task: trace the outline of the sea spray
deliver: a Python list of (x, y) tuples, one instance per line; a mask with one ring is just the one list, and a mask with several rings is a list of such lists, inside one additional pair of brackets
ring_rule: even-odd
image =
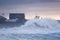
[(0, 33), (13, 33), (26, 34), (47, 34), (60, 32), (59, 29), (60, 31), (60, 24), (54, 19), (49, 18), (39, 19), (33, 18), (35, 19), (32, 19), (28, 21), (23, 25), (18, 27), (9, 28), (3, 29), (0, 30)]

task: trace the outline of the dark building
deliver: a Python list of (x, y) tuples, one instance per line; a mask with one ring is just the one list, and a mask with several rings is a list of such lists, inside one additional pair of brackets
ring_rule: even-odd
[(6, 22), (6, 18), (2, 16), (0, 16), (0, 23), (2, 23)]
[(20, 19), (25, 19), (25, 17), (24, 13), (10, 13), (9, 18), (10, 19), (17, 19), (15, 18)]
[(22, 23), (26, 21), (25, 16), (25, 14), (23, 13), (10, 13), (9, 18), (10, 19), (17, 19), (17, 22), (21, 22)]

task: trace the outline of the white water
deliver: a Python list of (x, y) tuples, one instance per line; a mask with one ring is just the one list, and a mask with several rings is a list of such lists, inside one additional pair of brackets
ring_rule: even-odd
[(60, 31), (60, 25), (55, 19), (47, 18), (43, 19), (39, 19), (35, 18), (36, 19), (32, 19), (28, 21), (23, 25), (18, 27), (10, 28), (6, 28), (0, 29), (0, 34), (4, 34), (7, 33), (5, 34), (9, 33), (13, 33), (18, 34), (16, 33), (21, 34), (38, 34), (36, 33), (41, 34), (45, 34), (56, 33), (60, 32), (59, 29)]

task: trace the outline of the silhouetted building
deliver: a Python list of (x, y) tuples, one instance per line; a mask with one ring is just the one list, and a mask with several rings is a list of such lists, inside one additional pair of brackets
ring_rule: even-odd
[(10, 13), (9, 18), (10, 19), (16, 19), (17, 22), (21, 22), (21, 23), (26, 21), (25, 16), (25, 14), (23, 13)]
[(25, 17), (24, 13), (10, 13), (9, 18), (12, 19), (17, 19), (15, 18), (20, 19), (25, 19)]
[(0, 23), (2, 23), (6, 22), (6, 18), (2, 16), (0, 16)]

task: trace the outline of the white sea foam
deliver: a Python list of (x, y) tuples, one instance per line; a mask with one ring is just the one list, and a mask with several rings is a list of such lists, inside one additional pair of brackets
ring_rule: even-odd
[(23, 25), (19, 27), (9, 28), (8, 28), (4, 29), (6, 28), (0, 29), (0, 33), (13, 33), (26, 34), (34, 34), (38, 33), (39, 34), (44, 34), (55, 33), (60, 32), (59, 29), (60, 31), (60, 24), (54, 19), (48, 18), (42, 19), (38, 19), (34, 18), (36, 19), (32, 19), (28, 21)]

